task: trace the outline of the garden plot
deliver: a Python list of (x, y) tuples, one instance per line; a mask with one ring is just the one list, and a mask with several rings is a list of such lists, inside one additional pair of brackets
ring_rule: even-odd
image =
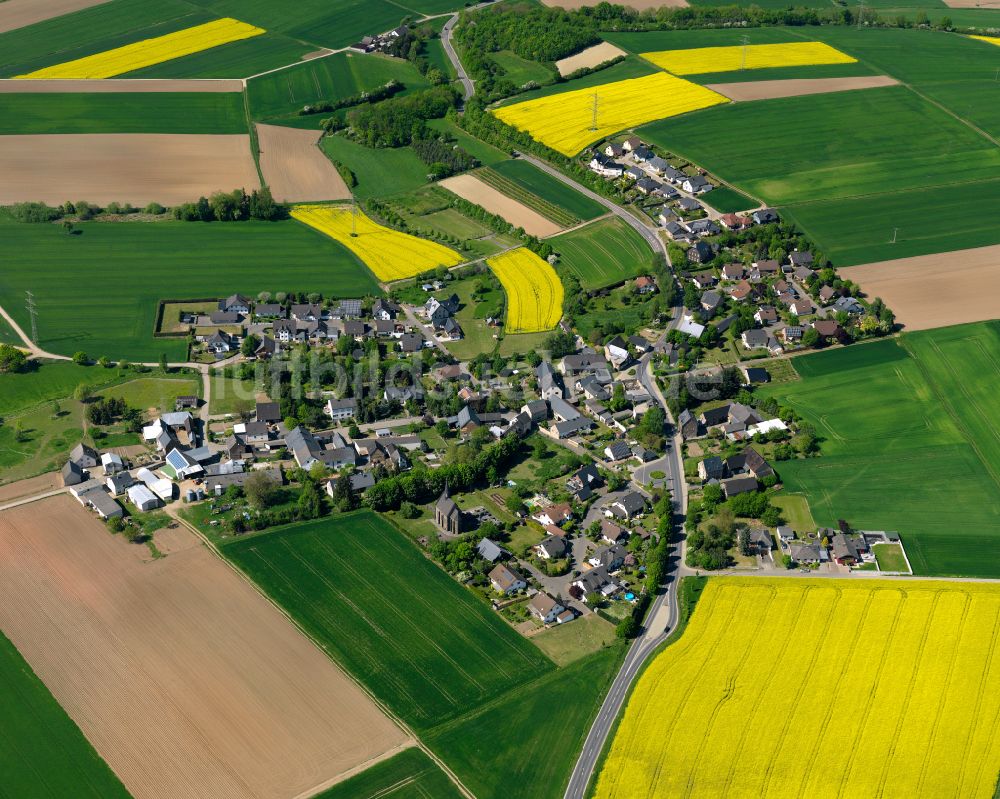
[(561, 232), (561, 227), (527, 206), (486, 184), (474, 175), (464, 174), (441, 181), (440, 185), (462, 198), (482, 207), (489, 212), (497, 215), (516, 227), (523, 228), (526, 233), (538, 237), (550, 236)]

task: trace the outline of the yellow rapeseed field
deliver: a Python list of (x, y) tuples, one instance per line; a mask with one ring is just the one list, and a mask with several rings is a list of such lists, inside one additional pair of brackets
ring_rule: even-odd
[(944, 799), (991, 799), (1000, 769), (1000, 584), (920, 581), (754, 578), (711, 578), (684, 635), (652, 662), (635, 686), (597, 784), (598, 799), (634, 799), (638, 797), (742, 797), (832, 799)]
[(563, 287), (557, 274), (550, 264), (528, 249), (521, 247), (487, 259), (487, 263), (500, 281), (507, 295), (505, 332), (510, 333), (533, 333), (552, 329), (557, 325), (562, 314)]
[[(354, 221), (351, 208), (344, 206), (312, 205), (296, 205), (291, 212), (291, 216), (333, 238), (350, 250), (367, 265), (380, 281), (387, 282), (408, 278), (439, 267), (453, 267), (464, 260), (460, 254), (442, 245), (391, 229), (375, 223), (359, 210)], [(352, 227), (356, 228), (357, 236), (352, 236)]]
[(992, 36), (970, 35), (970, 39), (971, 38), (983, 41), (991, 44), (995, 46), (1000, 46), (1000, 37)]
[(18, 77), (24, 79), (103, 79), (119, 75), (232, 42), (254, 37), (266, 33), (264, 29), (230, 18), (223, 18), (211, 22), (134, 43), (93, 55), (44, 68)]
[[(590, 144), (616, 132), (646, 123), (727, 102), (727, 98), (706, 88), (666, 73), (655, 74), (552, 95), (497, 108), (492, 113), (505, 123), (526, 132), (543, 144), (567, 156), (574, 155)], [(597, 126), (593, 126), (595, 94), (597, 98)]]
[(642, 57), (661, 68), (678, 75), (688, 75), (762, 68), (855, 63), (856, 59), (824, 43), (818, 42), (787, 43), (738, 46), (707, 47), (642, 53)]

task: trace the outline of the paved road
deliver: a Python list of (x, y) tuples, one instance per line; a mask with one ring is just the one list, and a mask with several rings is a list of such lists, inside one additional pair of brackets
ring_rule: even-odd
[(454, 49), (452, 42), (453, 29), (459, 19), (459, 15), (455, 14), (444, 25), (441, 32), (441, 40), (446, 54), (453, 66), (462, 85), (464, 101), (466, 101), (472, 97), (475, 90), (474, 83), (467, 73)]
[(628, 224), (642, 236), (650, 245), (654, 251), (662, 253), (669, 265), (669, 258), (665, 244), (655, 229), (646, 225), (638, 218), (611, 200), (596, 193), (555, 168), (546, 162), (532, 155), (518, 152), (518, 156), (566, 184), (571, 186), (579, 192), (599, 203)]

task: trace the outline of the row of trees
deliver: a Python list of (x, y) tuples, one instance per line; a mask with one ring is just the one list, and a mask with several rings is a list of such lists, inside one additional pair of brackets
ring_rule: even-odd
[(259, 189), (255, 189), (248, 195), (242, 188), (229, 192), (216, 192), (208, 198), (202, 197), (195, 202), (182, 204), (173, 208), (173, 214), (176, 219), (184, 221), (221, 222), (253, 220), (271, 221), (288, 217), (287, 207), (275, 201), (268, 186)]

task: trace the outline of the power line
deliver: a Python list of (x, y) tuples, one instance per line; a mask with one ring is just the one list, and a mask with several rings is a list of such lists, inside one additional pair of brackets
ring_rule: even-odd
[(741, 38), (742, 48), (741, 71), (745, 69), (746, 67), (747, 54), (749, 42), (749, 36), (744, 34)]
[(37, 308), (34, 301), (33, 295), (31, 291), (26, 291), (26, 308), (30, 317), (32, 333), (32, 341), (37, 344), (38, 343), (37, 322)]
[(857, 26), (859, 30), (862, 26), (862, 22), (864, 13), (864, 0), (860, 0), (859, 4), (858, 21)]
[(592, 120), (592, 125), (590, 129), (592, 132), (597, 130), (598, 101), (598, 94), (596, 91), (593, 95)]

